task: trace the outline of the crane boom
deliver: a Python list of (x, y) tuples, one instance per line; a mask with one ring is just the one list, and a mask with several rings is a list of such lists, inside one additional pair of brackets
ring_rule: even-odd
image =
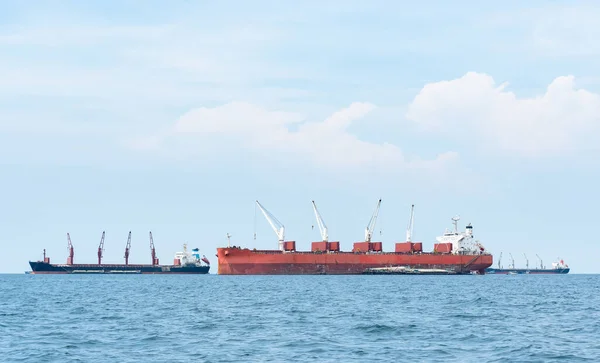
[(413, 229), (414, 215), (414, 203), (411, 207), (411, 212), (409, 222), (407, 227), (406, 236), (406, 240), (407, 242), (411, 242)]
[(522, 254), (524, 255), (526, 262), (526, 269), (529, 269), (529, 262), (527, 258), (525, 253)]
[(511, 253), (509, 253), (509, 255), (511, 259), (511, 267), (509, 268), (513, 269), (515, 268), (514, 261), (514, 259)]
[(67, 259), (67, 264), (69, 265), (73, 264), (74, 258), (74, 249), (70, 238), (70, 234), (68, 232), (67, 234), (68, 245), (67, 247), (69, 254), (68, 261)]
[(312, 203), (317, 222), (321, 235), (322, 239), (324, 242), (328, 242), (328, 231), (326, 226), (318, 210), (314, 201), (312, 201)]
[(100, 243), (98, 249), (98, 265), (101, 265), (102, 257), (103, 257), (104, 245), (105, 235), (105, 231), (103, 231)]
[(124, 258), (125, 258), (125, 265), (128, 265), (128, 261), (130, 252), (131, 244), (131, 231), (129, 231), (128, 238), (126, 246)]
[(502, 253), (501, 251), (498, 261), (498, 269), (499, 269), (503, 268), (501, 266)]
[(73, 257), (75, 254), (73, 249), (73, 245), (71, 242), (71, 236), (68, 232), (67, 235), (67, 251), (69, 251), (69, 258), (67, 258), (67, 265), (72, 265), (73, 263)]
[(283, 251), (283, 247), (284, 237), (285, 228), (283, 224), (260, 204), (258, 200), (256, 200), (256, 203), (276, 234), (278, 238), (279, 245), (279, 249)]
[(153, 238), (151, 230), (149, 233), (150, 249), (151, 251), (152, 265), (156, 265), (158, 264), (158, 260), (156, 257), (155, 247), (154, 245)]
[(379, 211), (382, 199), (379, 199), (377, 205), (373, 214), (365, 230), (365, 242), (371, 242), (371, 239), (373, 231), (374, 230)]

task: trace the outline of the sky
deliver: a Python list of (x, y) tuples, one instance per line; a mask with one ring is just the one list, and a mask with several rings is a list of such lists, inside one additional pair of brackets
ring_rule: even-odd
[(66, 262), (68, 232), (75, 248), (75, 263), (94, 262), (102, 231), (106, 231), (104, 262), (122, 263), (128, 231), (132, 231), (131, 262), (150, 263), (148, 232), (152, 231), (160, 263), (169, 263), (184, 243), (201, 249), (217, 270), (216, 247), (225, 246), (229, 232), (232, 244), (265, 249), (277, 248), (277, 236), (255, 206), (256, 199), (285, 225), (285, 240), (295, 240), (299, 249), (310, 249), (310, 242), (321, 240), (310, 201), (315, 201), (328, 228), (330, 241), (340, 241), (343, 251), (362, 239), (378, 199), (383, 199), (373, 239), (382, 241), (385, 251), (404, 238), (412, 203), (416, 206), (413, 240), (422, 241), (427, 251), (458, 214), (460, 229), (472, 222), (475, 237), (507, 267), (511, 252), (517, 266), (538, 264), (537, 253), (547, 265), (560, 257), (577, 273), (599, 273), (600, 246), (594, 239), (598, 206), (600, 111), (600, 5), (595, 1), (507, 1), (485, 4), (474, 1), (286, 1), (220, 2), (107, 0), (94, 2), (5, 0), (0, 6), (0, 215), (0, 273), (21, 273), (29, 269), (28, 261), (41, 259), (44, 247), (52, 262)]

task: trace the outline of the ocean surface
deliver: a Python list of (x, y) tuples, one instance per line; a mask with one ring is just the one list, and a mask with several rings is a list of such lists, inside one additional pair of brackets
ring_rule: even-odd
[(600, 362), (600, 275), (536, 276), (532, 275), (474, 276), (281, 276), (155, 275), (0, 275), (0, 362), (392, 362)]

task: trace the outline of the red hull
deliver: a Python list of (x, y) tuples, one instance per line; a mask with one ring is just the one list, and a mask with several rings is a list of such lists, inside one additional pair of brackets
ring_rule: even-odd
[(218, 266), (218, 274), (227, 275), (267, 275), (304, 274), (363, 274), (367, 268), (402, 266), (423, 269), (445, 269), (452, 270), (458, 273), (469, 273), (474, 270), (482, 274), (485, 273), (485, 269), (493, 264), (493, 256), (488, 254), (471, 255), (434, 254), (430, 253), (413, 254), (391, 253), (358, 253), (348, 252), (326, 253), (298, 252), (284, 253), (280, 251), (260, 251), (236, 248), (217, 248)]

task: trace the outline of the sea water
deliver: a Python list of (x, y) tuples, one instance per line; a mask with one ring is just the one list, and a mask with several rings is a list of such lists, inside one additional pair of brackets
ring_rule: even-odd
[(398, 276), (307, 276), (129, 275), (24, 275), (0, 275), (0, 362), (366, 362), (555, 362), (600, 361), (600, 275)]

